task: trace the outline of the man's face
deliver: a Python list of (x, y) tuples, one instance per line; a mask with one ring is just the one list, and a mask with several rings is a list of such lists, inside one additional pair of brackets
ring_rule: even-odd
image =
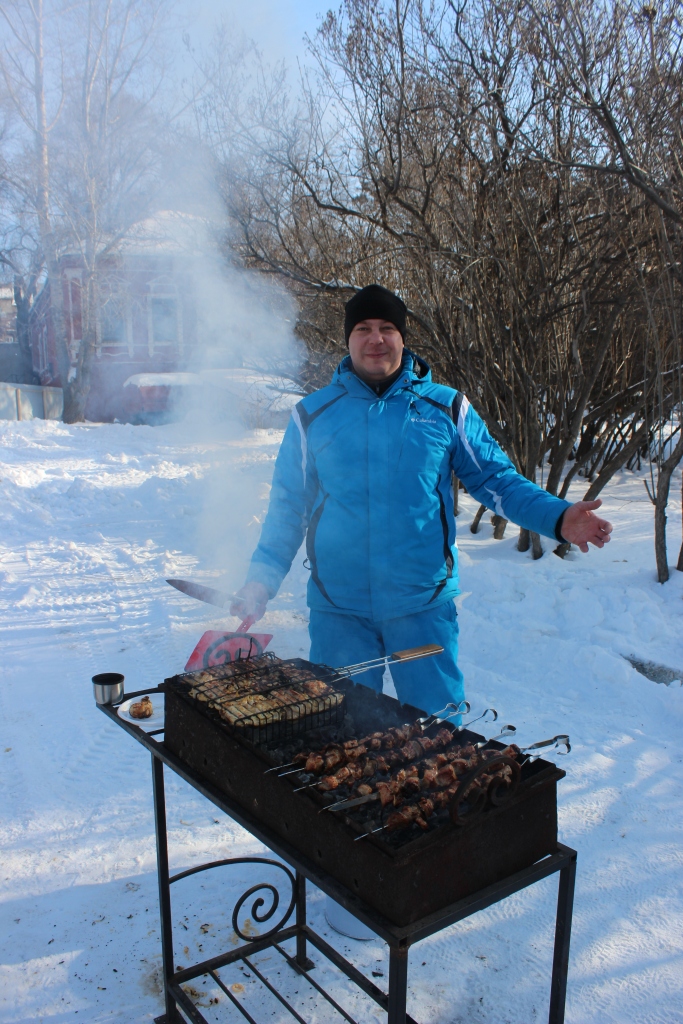
[(381, 319), (367, 319), (355, 325), (349, 337), (349, 351), (355, 371), (361, 379), (371, 382), (379, 382), (397, 371), (401, 365), (404, 345), (402, 335), (391, 322)]

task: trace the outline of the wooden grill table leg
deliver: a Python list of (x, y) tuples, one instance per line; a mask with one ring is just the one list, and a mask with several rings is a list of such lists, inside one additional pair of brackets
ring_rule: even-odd
[[(398, 926), (361, 901), (335, 879), (269, 829), (264, 823), (216, 788), (155, 738), (162, 729), (150, 734), (118, 717), (115, 708), (103, 706), (99, 709), (151, 752), (164, 983), (165, 1013), (156, 1019), (156, 1024), (209, 1024), (181, 986), (208, 975), (227, 997), (228, 1020), (244, 1019), (252, 1024), (261, 1024), (217, 973), (222, 967), (241, 963), (299, 1024), (308, 1023), (253, 961), (254, 955), (270, 949), (315, 992), (318, 1009), (323, 999), (330, 1005), (330, 1021), (346, 1020), (351, 1024), (361, 1024), (318, 983), (313, 972), (315, 964), (308, 956), (309, 944), (387, 1013), (387, 1024), (417, 1024), (406, 1011), (410, 946), (494, 904), (552, 874), (560, 873), (548, 1024), (564, 1024), (570, 936), (576, 868), (576, 852), (558, 842), (557, 851), (530, 866), (407, 926)], [(267, 865), (280, 872), (284, 897), (278, 885), (270, 910), (264, 910), (262, 898), (260, 916), (250, 913), (268, 929), (256, 937), (243, 935), (238, 921), (241, 908), (267, 890), (273, 895), (276, 888), (270, 881), (253, 886), (236, 901), (232, 919), (234, 931), (243, 941), (242, 946), (181, 970), (174, 970), (172, 924), (171, 886), (189, 876), (218, 867), (247, 863)], [(169, 872), (164, 783), (165, 765), (250, 833), (278, 858), (262, 857), (229, 858), (200, 865), (171, 876)], [(308, 925), (306, 915), (306, 884), (308, 880), (360, 919), (389, 945), (389, 992), (382, 991)], [(295, 942), (293, 953), (283, 947), (291, 939)]]

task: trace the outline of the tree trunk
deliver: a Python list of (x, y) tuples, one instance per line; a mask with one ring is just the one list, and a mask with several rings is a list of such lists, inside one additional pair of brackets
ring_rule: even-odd
[(567, 435), (556, 451), (546, 484), (546, 490), (552, 494), (556, 494), (561, 481), (563, 471), (569, 456), (580, 433), (584, 415), (591, 393), (607, 353), (616, 322), (626, 304), (628, 296), (623, 294), (614, 304), (599, 341), (595, 348), (592, 364), (586, 375), (573, 412)]
[(470, 527), (470, 531), (474, 534), (478, 532), (480, 523), (482, 518), (486, 511), (486, 506), (482, 504), (479, 508)]
[(63, 419), (64, 423), (78, 423), (85, 421), (85, 411), (89, 388), (84, 388), (82, 380), (78, 379), (67, 383), (63, 389), (64, 406)]
[(533, 559), (537, 560), (543, 557), (544, 551), (539, 534), (532, 531), (530, 533)]
[(647, 425), (644, 425), (634, 434), (630, 442), (612, 459), (602, 468), (598, 476), (592, 483), (584, 495), (583, 500), (594, 500), (611, 479), (629, 460), (647, 439), (648, 435)]
[(25, 286), (23, 279), (15, 274), (13, 289), (16, 311), (16, 335), (21, 357), (21, 367), (20, 371), (23, 383), (35, 384), (40, 382), (33, 370), (33, 365), (29, 327), (29, 316), (33, 294), (33, 288)]
[(529, 550), (530, 544), (530, 531), (522, 527), (520, 529), (517, 545), (517, 550), (521, 552), (525, 552)]
[(491, 521), (494, 527), (494, 539), (499, 540), (503, 539), (508, 520), (497, 514), (496, 514), (491, 517)]
[(82, 339), (77, 355), (75, 366), (70, 369), (70, 379), (64, 387), (64, 422), (68, 423), (83, 422), (90, 388), (92, 360), (95, 352), (97, 341), (97, 318), (98, 314), (97, 293), (97, 282), (93, 273), (88, 273), (86, 268), (83, 275), (81, 294)]
[(666, 509), (668, 502), (671, 477), (674, 470), (683, 457), (683, 432), (672, 453), (661, 465), (657, 483), (657, 488), (655, 504), (655, 551), (658, 580), (661, 584), (669, 580), (666, 537)]
[(51, 220), (50, 200), (51, 192), (49, 150), (44, 75), (43, 20), (43, 0), (37, 0), (33, 11), (34, 23), (34, 70), (33, 91), (36, 113), (35, 143), (37, 172), (37, 216), (40, 238), (45, 259), (48, 279), (51, 321), (55, 339), (57, 356), (62, 387), (66, 387), (69, 372), (70, 360), (65, 320), (62, 276), (56, 241)]

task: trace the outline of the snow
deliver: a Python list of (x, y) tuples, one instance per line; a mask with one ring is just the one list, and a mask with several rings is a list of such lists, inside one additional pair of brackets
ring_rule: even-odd
[[(239, 586), (263, 516), (281, 432), (225, 426), (210, 441), (183, 423), (154, 428), (33, 421), (0, 423), (0, 787), (1, 901), (0, 1018), (3, 1022), (150, 1021), (163, 1010), (159, 987), (160, 955), (149, 756), (96, 709), (89, 678), (98, 671), (122, 671), (129, 691), (151, 686), (183, 666), (201, 632), (233, 620), (168, 588), (164, 578), (179, 575), (228, 590)], [(466, 692), (475, 710), (493, 704), (525, 743), (569, 731), (573, 752), (561, 762), (568, 775), (559, 785), (560, 839), (579, 851), (567, 1005), (567, 1024), (669, 1024), (683, 1020), (682, 753), (683, 687), (653, 683), (635, 671), (624, 656), (683, 670), (683, 573), (662, 587), (655, 581), (651, 507), (639, 476), (619, 474), (605, 494), (605, 514), (615, 522), (614, 541), (603, 551), (534, 560), (516, 551), (514, 532), (495, 542), (487, 519), (476, 537), (468, 531), (476, 506), (464, 497), (458, 524), (463, 595), (458, 599)], [(421, 1024), (526, 1023), (546, 1020), (557, 880), (555, 876), (415, 946), (410, 953), (409, 1011)], [(236, 942), (230, 921), (234, 900), (261, 875), (247, 865), (191, 878), (174, 892), (176, 962), (186, 965)], [(261, 854), (264, 848), (167, 772), (170, 855), (174, 871), (210, 859)], [(284, 657), (307, 653), (306, 576), (300, 557), (261, 626), (275, 635), (270, 648)], [(309, 895), (311, 924), (383, 986), (388, 978), (386, 948), (378, 941), (359, 943), (331, 932), (323, 916), (322, 893)], [(364, 1024), (386, 1018), (319, 957), (314, 976)], [(338, 1019), (285, 976), (266, 951), (253, 960), (281, 986), (292, 989), (311, 1022)], [(289, 1020), (279, 1004), (252, 995), (255, 980), (234, 967), (225, 975), (261, 1020)], [(673, 480), (669, 524), (670, 561), (674, 562), (680, 541), (680, 472)], [(198, 998), (208, 1019), (226, 1019), (226, 997), (209, 1008), (213, 987), (197, 983)]]
[(292, 381), (279, 375), (256, 372), (238, 368), (222, 369), (202, 370), (198, 373), (186, 372), (142, 373), (131, 375), (124, 383), (124, 387), (133, 386), (141, 389), (155, 387), (214, 387), (229, 394), (238, 401), (271, 412), (288, 412), (301, 398), (301, 394), (289, 391), (293, 386)]

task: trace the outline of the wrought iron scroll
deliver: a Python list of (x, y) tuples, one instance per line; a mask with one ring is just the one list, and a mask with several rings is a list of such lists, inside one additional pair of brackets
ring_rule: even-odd
[(239, 926), (239, 914), (246, 903), (259, 892), (268, 892), (270, 896), (270, 907), (264, 912), (266, 901), (261, 895), (255, 899), (250, 909), (251, 916), (256, 923), (263, 924), (274, 917), (280, 904), (280, 893), (277, 886), (269, 882), (261, 882), (249, 888), (236, 902), (232, 915), (232, 926), (235, 933), (239, 938), (247, 942), (260, 941), (273, 935), (284, 927), (295, 909), (297, 893), (297, 884), (294, 874), (282, 863), (273, 859), (258, 857), (246, 857), (242, 858), (230, 858), (203, 864), (172, 876), (169, 881), (173, 883), (191, 875), (210, 869), (229, 865), (244, 864), (260, 864), (273, 866), (284, 872), (290, 884), (291, 892), (289, 903), (282, 917), (270, 930), (251, 936), (244, 933)]
[[(463, 825), (478, 815), (489, 805), (496, 807), (500, 806), (510, 799), (518, 787), (521, 775), (521, 768), (517, 761), (509, 756), (502, 754), (480, 764), (463, 777), (449, 806), (450, 819), (456, 825)], [(509, 771), (502, 771), (507, 767)]]

